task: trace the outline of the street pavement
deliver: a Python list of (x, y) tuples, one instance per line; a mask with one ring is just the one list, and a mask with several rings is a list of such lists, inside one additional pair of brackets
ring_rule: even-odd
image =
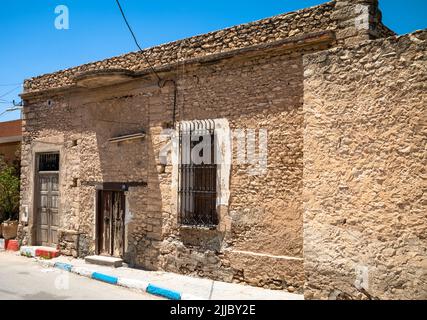
[(138, 292), (128, 289), (104, 283), (57, 269), (51, 268), (45, 268), (35, 262), (31, 259), (19, 256), (15, 253), (9, 252), (0, 252), (0, 300), (159, 300), (161, 298), (142, 292)]

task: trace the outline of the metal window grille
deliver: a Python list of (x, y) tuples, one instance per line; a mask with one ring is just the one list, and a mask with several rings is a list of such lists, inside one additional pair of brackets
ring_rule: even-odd
[(40, 172), (49, 171), (59, 171), (59, 154), (47, 153), (49, 154), (40, 154), (39, 157), (39, 170)]
[[(215, 227), (218, 223), (218, 219), (216, 207), (217, 189), (217, 165), (215, 162), (215, 126), (213, 120), (199, 120), (201, 121), (184, 122), (179, 125), (179, 141), (180, 155), (179, 172), (178, 195), (178, 205), (179, 211), (178, 218), (180, 225), (211, 227)], [(199, 151), (199, 155), (207, 160), (197, 164), (191, 156), (191, 151), (199, 144), (204, 141), (204, 147)], [(211, 154), (202, 154), (207, 151)]]

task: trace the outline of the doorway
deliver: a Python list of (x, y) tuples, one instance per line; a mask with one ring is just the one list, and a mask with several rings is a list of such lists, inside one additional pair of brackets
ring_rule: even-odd
[(99, 255), (112, 256), (122, 258), (124, 253), (124, 240), (125, 232), (124, 234), (125, 218), (125, 195), (123, 191), (113, 191), (99, 190), (98, 193), (97, 228), (97, 252)]
[(60, 225), (59, 208), (59, 153), (48, 153), (46, 154), (38, 154), (37, 159), (36, 192), (37, 215), (36, 216), (36, 244), (39, 245), (52, 247), (56, 247), (58, 243), (58, 230)]

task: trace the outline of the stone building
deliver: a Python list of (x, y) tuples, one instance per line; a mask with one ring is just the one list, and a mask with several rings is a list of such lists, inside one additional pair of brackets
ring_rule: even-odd
[[(381, 23), (381, 13), (376, 0), (338, 1), (170, 43), (145, 50), (149, 65), (140, 51), (25, 80), (22, 160), (22, 192), (20, 238), (23, 244), (59, 246), (63, 254), (81, 257), (94, 254), (120, 257), (132, 266), (153, 270), (161, 270), (302, 293), (308, 298), (427, 298), (426, 234), (427, 230), (423, 176), (425, 172), (425, 121), (426, 31), (399, 37)], [(209, 146), (198, 153), (204, 162), (186, 161), (187, 147), (197, 148), (197, 142)], [(185, 144), (191, 132), (204, 138)], [(221, 161), (213, 161), (207, 150), (213, 150)]]

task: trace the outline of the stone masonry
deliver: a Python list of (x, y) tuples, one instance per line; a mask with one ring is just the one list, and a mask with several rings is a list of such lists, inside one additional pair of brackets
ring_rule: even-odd
[(304, 137), (304, 259), (307, 286), (304, 294), (309, 298), (334, 298), (339, 297), (393, 299), (427, 299), (427, 219), (425, 185), (426, 106), (427, 96), (426, 84), (427, 70), (427, 31), (409, 35), (362, 43), (355, 46), (336, 48), (323, 52), (305, 56), (304, 105), (305, 126)]
[[(146, 49), (146, 54), (163, 81), (157, 81), (141, 54), (136, 52), (25, 80), (22, 158), (21, 214), (28, 211), (29, 220), (20, 224), (20, 239), (23, 244), (35, 244), (37, 230), (35, 174), (35, 159), (39, 152), (60, 152), (59, 190), (60, 224), (58, 244), (63, 254), (82, 257), (95, 253), (96, 223), (95, 218), (96, 184), (110, 182), (133, 183), (126, 192), (125, 261), (132, 266), (153, 270), (161, 270), (306, 294), (306, 298), (362, 298), (370, 295), (385, 298), (408, 296), (418, 298), (423, 297), (425, 276), (417, 267), (425, 268), (425, 256), (419, 246), (425, 225), (422, 203), (400, 206), (403, 237), (394, 238), (387, 227), (394, 212), (383, 207), (368, 182), (357, 192), (334, 176), (347, 175), (357, 169), (359, 178), (366, 173), (380, 187), (373, 167), (356, 166), (357, 161), (372, 163), (377, 151), (369, 149), (366, 154), (345, 154), (351, 139), (361, 142), (363, 116), (372, 121), (369, 115), (401, 110), (403, 119), (422, 115), (419, 108), (425, 99), (415, 85), (402, 93), (404, 103), (397, 109), (386, 109), (389, 87), (372, 91), (371, 82), (382, 86), (401, 77), (404, 82), (425, 77), (425, 72), (410, 73), (409, 69), (423, 59), (424, 33), (398, 38), (381, 21), (381, 13), (375, 0), (353, 1), (338, 0), (314, 7)], [(243, 164), (237, 161), (234, 149), (228, 183), (229, 199), (218, 207), (219, 223), (216, 228), (189, 228), (178, 223), (176, 179), (176, 167), (170, 162), (164, 166), (159, 153), (169, 139), (162, 133), (180, 121), (215, 119), (227, 122), (231, 130), (266, 131), (268, 135), (266, 171), (261, 174), (250, 174), (253, 164)], [(370, 253), (351, 262), (348, 253), (359, 249), (348, 238), (355, 230), (349, 228), (355, 224), (365, 224), (371, 235), (357, 238), (362, 247), (367, 240), (373, 246)], [(422, 149), (409, 150), (407, 179), (421, 173)], [(393, 237), (392, 267), (377, 264), (378, 257), (389, 244), (382, 237)], [(144, 139), (111, 144), (110, 138), (144, 132)], [(398, 271), (399, 260), (416, 253), (409, 273)], [(378, 275), (368, 287), (355, 276), (357, 266), (358, 272)], [(422, 135), (408, 128), (407, 140), (418, 146)], [(404, 125), (399, 115), (389, 126), (394, 131)], [(327, 231), (334, 227), (348, 229), (342, 237), (332, 238), (338, 231)], [(380, 293), (389, 277), (394, 277), (399, 285), (388, 287)], [(372, 193), (372, 198), (366, 195), (366, 208), (358, 193), (365, 189)], [(350, 103), (357, 98), (367, 101), (355, 110)], [(401, 192), (419, 191), (414, 181)], [(381, 146), (385, 153), (397, 142), (389, 138), (389, 145)], [(390, 54), (396, 44), (403, 43), (397, 56)], [(416, 220), (409, 222), (404, 212), (415, 215)], [(383, 224), (373, 219), (376, 213), (385, 219)], [(331, 149), (335, 136), (339, 137), (336, 149)], [(337, 183), (335, 192), (328, 190), (330, 183)], [(416, 235), (409, 232), (410, 225), (417, 226)], [(391, 177), (395, 186), (403, 177)], [(338, 134), (349, 128), (347, 138)], [(353, 288), (358, 279), (359, 292)], [(378, 237), (377, 242), (371, 241), (370, 236)]]
[[(147, 49), (145, 53), (149, 56), (151, 65), (160, 69), (176, 64), (192, 63), (203, 57), (221, 54), (258, 45), (263, 45), (294, 37), (322, 31), (337, 31), (338, 43), (379, 38), (394, 35), (394, 33), (381, 23), (381, 13), (378, 8), (378, 0), (353, 0), (349, 1), (337, 0), (314, 7), (261, 20), (173, 42)], [(51, 74), (41, 76), (30, 79), (25, 82), (26, 91), (33, 92), (56, 88), (62, 88), (75, 85), (75, 75), (90, 71), (99, 71), (111, 69), (125, 69), (133, 71), (148, 71), (148, 65), (137, 51), (125, 55), (83, 65)]]

